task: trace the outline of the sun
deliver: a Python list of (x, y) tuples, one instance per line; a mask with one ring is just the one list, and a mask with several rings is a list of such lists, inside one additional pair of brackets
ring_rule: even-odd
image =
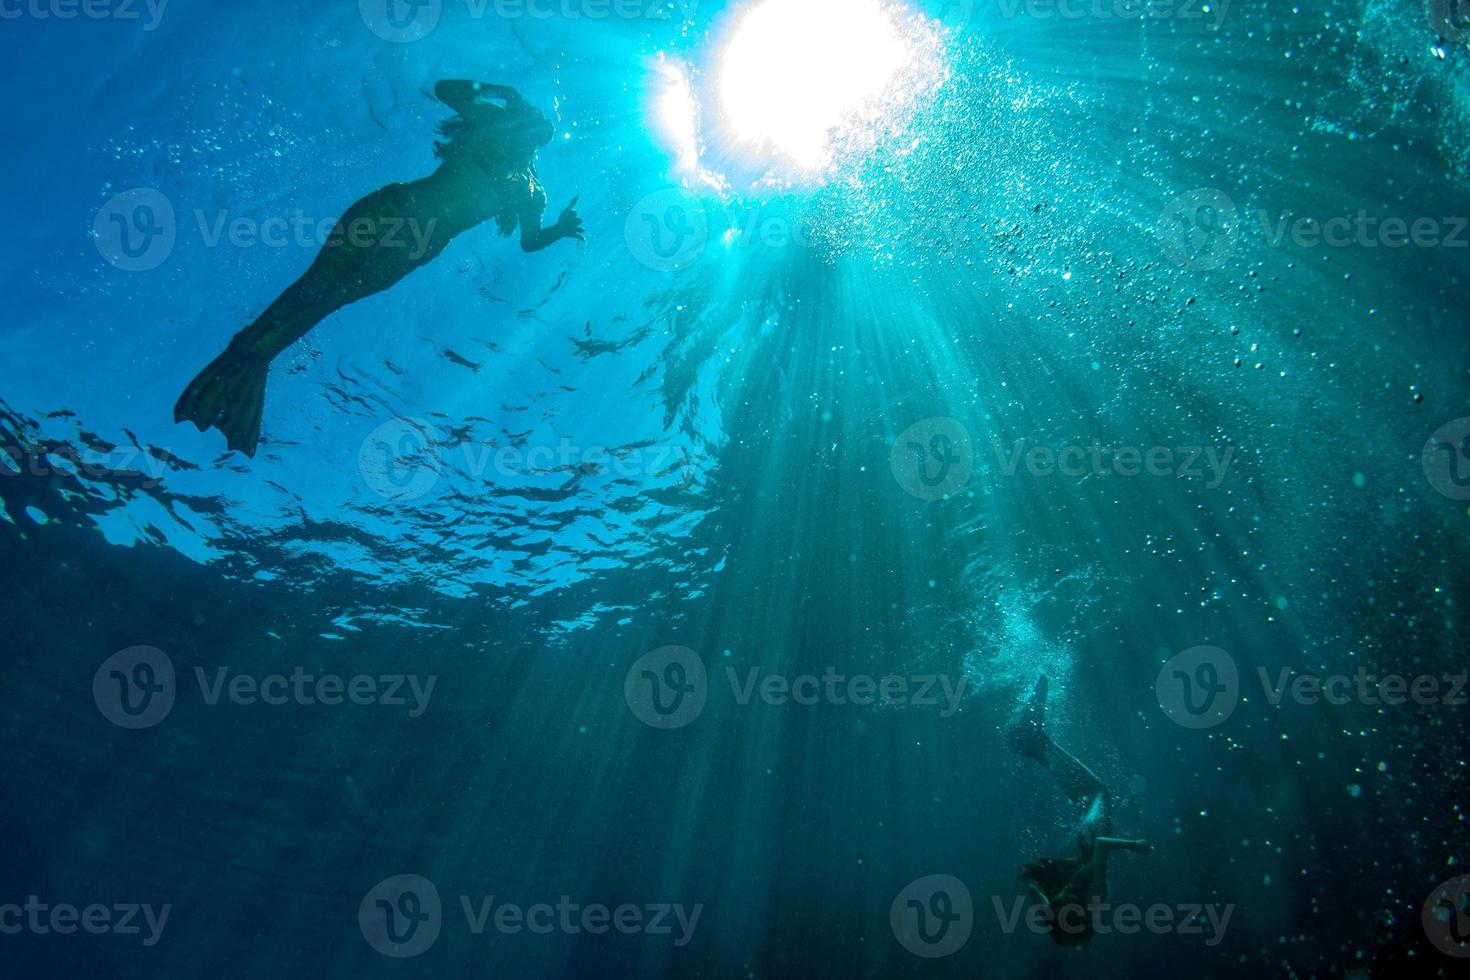
[(844, 143), (866, 144), (906, 122), (916, 100), (930, 90), (943, 70), (937, 33), (930, 21), (911, 9), (878, 0), (759, 0), (738, 16), (718, 57), (714, 95), (724, 136), (747, 157), (769, 159), (794, 175), (816, 175), (828, 169)]
[(724, 191), (763, 187), (807, 188), (829, 183), (846, 165), (862, 162), (883, 142), (906, 131), (920, 107), (936, 94), (950, 72), (943, 26), (904, 0), (752, 0), (733, 7), (703, 49), (678, 55), (663, 52), (651, 61), (648, 107), (652, 132), (673, 158), (672, 172), (688, 186), (700, 185)]

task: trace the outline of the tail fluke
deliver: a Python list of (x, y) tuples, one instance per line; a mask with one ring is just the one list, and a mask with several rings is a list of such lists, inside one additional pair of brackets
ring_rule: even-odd
[(1008, 742), (1012, 750), (1045, 766), (1048, 762), (1048, 736), (1045, 730), (1045, 710), (1049, 687), (1047, 675), (1041, 674), (1030, 697), (1010, 723), (1006, 733)]
[(219, 429), (227, 438), (229, 448), (253, 457), (258, 446), (270, 360), (258, 355), (243, 353), (232, 345), (192, 381), (175, 406), (175, 422), (192, 421), (202, 432), (211, 427)]

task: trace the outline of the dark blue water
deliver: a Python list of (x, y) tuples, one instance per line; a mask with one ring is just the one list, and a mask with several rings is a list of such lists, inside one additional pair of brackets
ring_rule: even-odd
[[(5, 357), (0, 383), (0, 542), (7, 636), (0, 813), (0, 975), (19, 977), (1431, 977), (1463, 974), (1470, 935), (1466, 765), (1470, 499), (1470, 54), (1464, 10), (1431, 4), (1160, 6), (961, 3), (883, 8), (926, 60), (820, 178), (793, 179), (712, 136), (684, 146), (659, 101), (682, 70), (710, 126), (720, 50), (752, 3), (506, 5), (309, 3), (78, 4), (2, 4)], [(537, 161), (552, 211), (577, 194), (589, 238), (528, 256), (486, 224), (390, 290), (337, 312), (272, 366), (260, 452), (251, 460), (172, 417), (182, 387), (310, 264), (333, 220), (367, 192), (430, 173), (441, 78), (506, 82), (556, 116), (557, 137)], [(1051, 678), (1048, 732), (1109, 787), (1115, 837), (1147, 839), (1151, 853), (1115, 853), (1097, 935), (1077, 950), (1055, 944), (1017, 874), (1038, 856), (1075, 857), (1079, 806), (1002, 735), (1041, 673)], [(855, 16), (827, 16), (797, 60), (859, 44)]]

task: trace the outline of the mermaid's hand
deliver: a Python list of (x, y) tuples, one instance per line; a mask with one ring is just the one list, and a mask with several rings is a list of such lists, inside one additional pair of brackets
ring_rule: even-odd
[(569, 204), (561, 214), (556, 224), (556, 228), (560, 236), (564, 238), (574, 238), (585, 243), (585, 230), (582, 220), (575, 210), (576, 205), (579, 200), (579, 194)]

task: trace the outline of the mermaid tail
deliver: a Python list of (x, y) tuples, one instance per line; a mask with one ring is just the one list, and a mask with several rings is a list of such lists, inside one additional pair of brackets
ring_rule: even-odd
[(192, 381), (178, 401), (174, 411), (176, 422), (192, 421), (202, 432), (214, 426), (226, 436), (229, 448), (253, 457), (258, 446), (270, 360), (261, 355), (250, 353), (232, 344)]
[(1007, 728), (1006, 739), (1011, 748), (1019, 754), (1032, 759), (1050, 771), (1064, 793), (1075, 802), (1088, 802), (1102, 796), (1105, 810), (1110, 792), (1104, 783), (1082, 762), (1055, 743), (1045, 729), (1045, 714), (1049, 685), (1048, 676), (1041, 674), (1029, 699)]
[(1047, 765), (1047, 751), (1049, 738), (1045, 730), (1045, 712), (1049, 683), (1047, 675), (1041, 674), (1029, 699), (1007, 728), (1006, 735), (1008, 744), (1016, 753), (1036, 761), (1043, 766)]

